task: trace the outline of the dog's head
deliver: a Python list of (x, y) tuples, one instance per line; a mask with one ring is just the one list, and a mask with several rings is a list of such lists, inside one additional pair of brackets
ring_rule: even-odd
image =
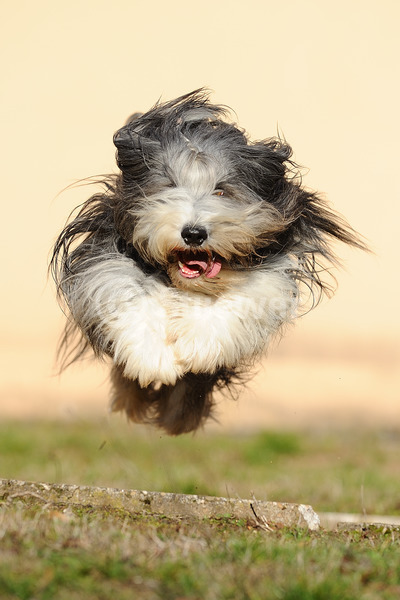
[(216, 294), (236, 281), (243, 269), (267, 264), (272, 258), (282, 254), (294, 256), (299, 264), (299, 278), (310, 278), (322, 286), (314, 265), (315, 253), (331, 257), (325, 239), (327, 234), (354, 245), (359, 244), (354, 233), (313, 194), (302, 189), (294, 164), (290, 159), (292, 151), (289, 145), (277, 137), (252, 143), (243, 131), (226, 120), (227, 112), (225, 108), (211, 104), (204, 90), (199, 90), (171, 102), (157, 105), (147, 113), (133, 115), (114, 137), (121, 175), (114, 214), (117, 228), (124, 241), (132, 245), (144, 260), (167, 270), (172, 283), (179, 288)]
[(132, 244), (146, 261), (166, 268), (172, 281), (177, 287), (195, 289), (216, 294), (237, 276), (242, 267), (256, 261), (260, 250), (278, 243), (279, 237), (288, 225), (288, 216), (279, 200), (287, 183), (285, 162), (290, 157), (291, 148), (277, 139), (251, 144), (242, 130), (222, 119), (226, 112), (222, 107), (211, 105), (203, 92), (198, 91), (170, 103), (157, 106), (144, 115), (135, 115), (114, 135), (114, 142), (117, 147), (117, 161), (122, 173), (120, 192), (121, 201), (116, 210), (117, 225), (124, 239)]

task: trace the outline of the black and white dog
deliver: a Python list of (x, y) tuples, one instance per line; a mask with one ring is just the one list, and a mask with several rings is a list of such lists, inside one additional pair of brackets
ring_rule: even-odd
[(243, 130), (226, 120), (227, 110), (211, 104), (205, 91), (201, 89), (168, 103), (158, 104), (145, 114), (134, 114), (114, 136), (120, 173), (102, 179), (103, 191), (88, 199), (58, 237), (51, 262), (60, 297), (64, 299), (70, 314), (62, 345), (68, 362), (80, 357), (90, 346), (97, 355), (112, 358), (113, 409), (124, 410), (133, 421), (155, 423), (173, 435), (197, 429), (209, 415), (213, 404), (212, 392), (240, 379), (267, 348), (271, 339), (298, 314), (301, 284), (305, 284), (316, 300), (328, 287), (321, 277), (320, 257), (335, 262), (328, 242), (333, 239), (364, 248), (356, 233), (315, 194), (302, 188), (290, 146), (277, 137), (252, 143)]

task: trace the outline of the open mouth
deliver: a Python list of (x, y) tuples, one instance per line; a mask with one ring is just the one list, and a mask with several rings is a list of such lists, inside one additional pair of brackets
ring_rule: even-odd
[(184, 250), (176, 252), (180, 274), (182, 277), (191, 279), (200, 277), (202, 275), (208, 278), (213, 278), (220, 272), (222, 265), (221, 259), (206, 251), (202, 250)]

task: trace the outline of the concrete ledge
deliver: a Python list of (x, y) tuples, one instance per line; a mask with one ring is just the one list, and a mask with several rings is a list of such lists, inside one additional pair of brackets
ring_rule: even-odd
[(369, 515), (345, 513), (319, 513), (321, 524), (322, 527), (326, 529), (342, 529), (351, 528), (357, 526), (367, 526), (371, 525), (378, 526), (387, 526), (393, 528), (400, 528), (400, 516)]
[(25, 498), (46, 504), (63, 504), (75, 506), (119, 509), (134, 514), (157, 515), (179, 518), (186, 517), (198, 519), (228, 516), (235, 519), (255, 519), (267, 529), (271, 526), (288, 527), (298, 527), (315, 531), (319, 529), (320, 523), (319, 517), (309, 505), (224, 498), (216, 497), (154, 492), (59, 484), (36, 483), (13, 480), (0, 479), (0, 500), (9, 502)]

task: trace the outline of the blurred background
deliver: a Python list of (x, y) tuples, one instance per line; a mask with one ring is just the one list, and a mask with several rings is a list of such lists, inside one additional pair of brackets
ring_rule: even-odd
[(46, 277), (50, 249), (71, 210), (92, 192), (83, 186), (61, 192), (79, 179), (115, 171), (112, 136), (131, 112), (148, 110), (158, 99), (168, 100), (205, 85), (213, 91), (211, 100), (231, 106), (238, 122), (255, 140), (272, 136), (279, 130), (293, 147), (296, 161), (305, 167), (304, 184), (321, 192), (369, 242), (374, 255), (337, 247), (344, 269), (336, 274), (339, 284), (337, 295), (297, 322), (270, 354), (237, 404), (225, 399), (219, 406), (220, 424), (208, 427), (231, 428), (384, 425), (398, 427), (400, 414), (399, 347), (399, 255), (397, 243), (400, 214), (400, 181), (397, 174), (400, 131), (399, 32), (400, 4), (394, 0), (339, 0), (332, 4), (313, 0), (277, 2), (270, 0), (206, 0), (193, 4), (180, 0), (141, 2), (133, 0), (14, 1), (3, 5), (1, 24), (1, 145), (2, 187), (0, 336), (1, 340), (0, 417), (101, 418), (108, 414), (108, 367), (86, 361), (57, 376), (54, 351), (65, 320), (56, 302), (54, 284)]

